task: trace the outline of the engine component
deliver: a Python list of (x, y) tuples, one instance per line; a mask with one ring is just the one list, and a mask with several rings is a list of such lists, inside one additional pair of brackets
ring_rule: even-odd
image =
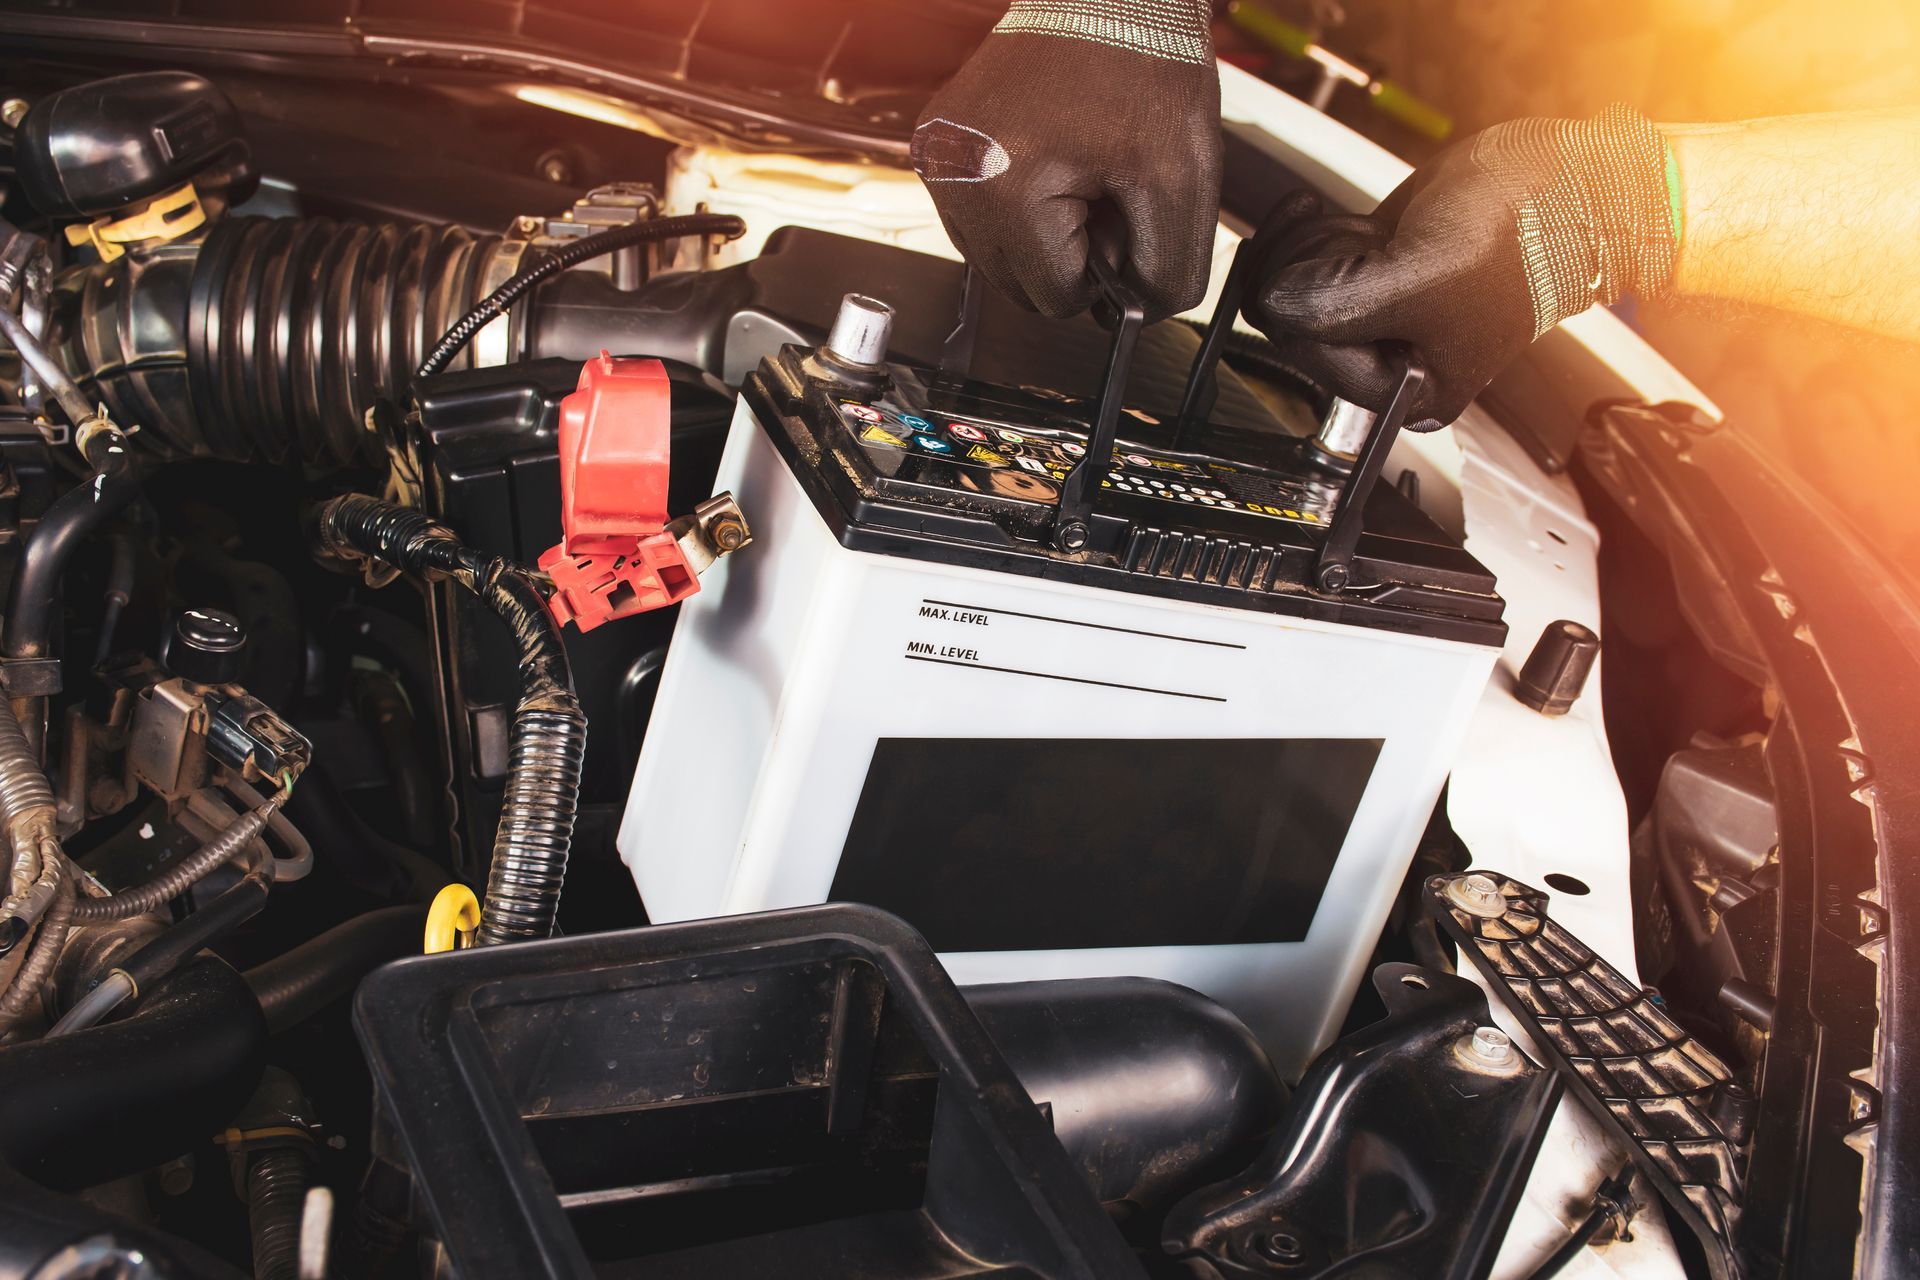
[(1144, 1274), (987, 1035), (921, 939), (900, 922), (868, 907), (835, 907), (568, 938), (534, 948), (482, 948), (402, 961), (372, 974), (356, 996), (355, 1021), (403, 1167), (427, 1232), (457, 1275), (589, 1276), (617, 1268), (659, 1276), (731, 1275), (952, 1277), (994, 1275), (1115, 1280)]
[[(25, 233), (0, 220), (0, 334), (16, 352), (23, 366), (19, 389), (22, 404), (30, 415), (38, 415), (49, 393), (66, 417), (68, 426), (76, 429), (92, 420), (96, 413), (66, 371), (38, 338), (46, 320), (51, 283), (51, 260), (47, 244), (42, 238)], [(43, 429), (51, 442), (66, 443), (51, 425)], [(21, 297), (21, 314), (16, 317), (11, 308), (16, 291)]]
[(44, 732), (44, 698), (61, 690), (60, 665), (52, 656), (53, 631), (59, 615), (60, 588), (77, 547), (117, 517), (140, 493), (139, 475), (126, 436), (110, 424), (94, 418), (94, 429), (75, 441), (95, 473), (89, 482), (70, 489), (46, 512), (23, 548), (9, 587), (4, 623), (0, 623), (0, 671), (13, 698), (31, 700), (25, 707), (29, 739), (38, 745)]
[(500, 558), (484, 556), (466, 547), (426, 515), (351, 493), (328, 502), (316, 516), (316, 537), (322, 551), (335, 557), (457, 582), (507, 623), (516, 643), (520, 694), (513, 713), (506, 786), (496, 831), (478, 940), (482, 945), (550, 935), (564, 882), (578, 797), (587, 723), (573, 690), (565, 646), (542, 598), (527, 572)]
[(0, 1155), (13, 1169), (59, 1189), (89, 1186), (166, 1161), (216, 1131), (250, 1095), (261, 1075), (267, 1026), (242, 978), (221, 960), (205, 956), (190, 961), (146, 991), (129, 1017), (79, 1034), (0, 1047)]
[(264, 703), (243, 692), (234, 693), (229, 686), (206, 693), (208, 755), (249, 782), (270, 781), (286, 783), (299, 776), (310, 758), (311, 744)]
[(690, 215), (620, 226), (577, 240), (519, 273), (491, 293), (446, 331), (415, 372), (415, 378), (426, 378), (445, 370), (452, 359), (481, 328), (503, 315), (513, 303), (543, 281), (575, 265), (620, 251), (683, 236), (719, 236), (736, 239), (745, 230), (740, 218), (715, 215)]
[(191, 184), (200, 191), (243, 200), (255, 183), (247, 142), (236, 112), (224, 93), (206, 80), (182, 71), (156, 71), (98, 80), (51, 93), (36, 101), (21, 120), (14, 147), (17, 176), (29, 199), (42, 213), (55, 217), (84, 217), (115, 213)]
[[(1085, 461), (1102, 443), (1094, 405), (1054, 393), (989, 385), (900, 362), (866, 374), (792, 346), (748, 376), (719, 483), (751, 509), (766, 549), (725, 566), (683, 610), (619, 841), (651, 919), (676, 920), (834, 899), (869, 902), (900, 914), (927, 936), (962, 983), (1130, 972), (1182, 982), (1221, 1002), (1251, 1026), (1288, 1079), (1336, 1032), (1505, 633), (1491, 575), (1390, 485), (1372, 488), (1352, 567), (1358, 589), (1323, 593), (1312, 576), (1346, 485), (1268, 417), (1263, 431), (1214, 422), (1197, 444), (1174, 451), (1156, 423), (1131, 413), (1108, 466)], [(1118, 419), (1126, 350), (1118, 341), (1099, 428)], [(1222, 793), (1223, 777), (1261, 779)]]
[[(237, 217), (218, 220), (201, 236), (62, 275), (57, 287), (68, 362), (120, 420), (140, 423), (142, 447), (169, 457), (193, 455), (341, 462), (377, 459), (382, 442), (364, 427), (365, 414), (379, 396), (402, 391), (433, 342), (469, 308), (540, 255), (524, 241), (476, 235), (458, 227), (369, 225), (328, 220)], [(520, 335), (511, 317), (483, 335), (472, 362), (502, 363), (518, 355)]]
[(1633, 983), (1547, 915), (1548, 895), (1493, 872), (1481, 871), (1468, 875), (1494, 883), (1505, 907), (1494, 915), (1464, 909), (1448, 892), (1459, 878), (1437, 876), (1427, 884), (1424, 904), (1541, 1047), (1577, 1084), (1575, 1090), (1595, 1116), (1623, 1137), (1643, 1173), (1699, 1239), (1712, 1274), (1724, 1280), (1742, 1273), (1732, 1245), (1743, 1201), (1743, 1173), (1753, 1111), (1751, 1095), (1718, 1056), (1679, 1026), (1662, 1008), (1657, 993)]
[[(179, 801), (208, 786), (214, 766), (223, 766), (245, 781), (287, 785), (305, 770), (313, 751), (309, 741), (275, 712), (235, 683), (206, 684), (180, 675), (170, 676), (144, 660), (110, 673), (132, 699), (128, 760), (133, 776), (162, 798)], [(168, 653), (171, 660), (184, 662), (189, 670), (219, 675), (229, 655), (209, 654), (188, 647), (176, 639)]]
[(1243, 1169), (1280, 1122), (1287, 1095), (1266, 1055), (1242, 1023), (1217, 1004), (1183, 987), (1150, 979), (1119, 977), (996, 984), (961, 991), (1030, 1097), (1047, 1114), (1056, 1137), (1099, 1200), (1112, 1209), (1158, 1214), (1198, 1186)]
[(139, 1225), (73, 1197), (56, 1194), (0, 1166), (0, 1272), (16, 1276), (98, 1276), (124, 1280), (152, 1280), (188, 1275), (207, 1280), (245, 1280), (244, 1274), (212, 1253), (147, 1226)]
[(699, 589), (698, 575), (724, 555), (744, 547), (751, 539), (743, 516), (728, 494), (706, 500), (688, 517), (667, 527), (671, 432), (670, 380), (662, 362), (648, 359), (616, 360), (605, 352), (582, 367), (577, 390), (560, 404), (559, 441), (562, 540), (538, 559), (556, 589), (548, 604), (561, 627), (573, 621), (584, 634), (605, 622), (676, 604)]
[(247, 634), (239, 620), (229, 613), (211, 609), (188, 609), (181, 612), (161, 649), (160, 663), (175, 675), (199, 685), (219, 685), (236, 681), (241, 674)]
[(1193, 1194), (1168, 1215), (1164, 1250), (1189, 1261), (1193, 1275), (1306, 1277), (1371, 1274), (1466, 1280), (1488, 1274), (1562, 1090), (1557, 1074), (1534, 1065), (1493, 1025), (1483, 991), (1465, 979), (1404, 964), (1386, 964), (1373, 974), (1388, 1016), (1338, 1042), (1317, 1060), (1297, 1091), (1289, 1120), (1251, 1167), (1231, 1179)]
[[(256, 843), (286, 795), (281, 792), (235, 820), (185, 859), (143, 884), (104, 897), (88, 897), (74, 909), (74, 918), (81, 923), (126, 919), (151, 911), (184, 891), (213, 870), (231, 860)], [(121, 966), (137, 979), (141, 977), (131, 959)], [(266, 883), (271, 883), (271, 865), (251, 869), (249, 874), (264, 870)], [(205, 909), (189, 918), (190, 923), (207, 913)]]

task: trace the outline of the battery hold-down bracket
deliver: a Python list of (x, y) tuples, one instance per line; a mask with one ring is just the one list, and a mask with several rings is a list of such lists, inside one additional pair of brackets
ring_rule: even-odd
[(718, 558), (748, 545), (752, 536), (732, 495), (723, 493), (698, 504), (693, 513), (669, 522), (667, 513), (671, 434), (669, 376), (659, 359), (613, 357), (605, 350), (584, 364), (576, 390), (561, 402), (558, 431), (563, 541), (539, 557), (539, 566), (553, 584), (547, 607), (561, 627), (572, 621), (584, 633), (606, 622), (679, 603), (699, 590), (699, 575)]

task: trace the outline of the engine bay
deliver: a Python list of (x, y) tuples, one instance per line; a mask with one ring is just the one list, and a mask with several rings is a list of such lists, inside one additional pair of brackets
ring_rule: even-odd
[[(1259, 212), (1238, 220), (1205, 313), (1151, 324), (1111, 273), (1094, 315), (1049, 321), (1004, 301), (899, 205), (912, 174), (864, 156), (865, 195), (818, 193), (850, 160), (766, 156), (712, 137), (622, 154), (634, 171), (479, 228), (467, 207), (384, 209), (347, 185), (289, 185), (256, 128), (257, 75), (150, 70), (97, 79), (33, 67), (6, 111), (13, 160), (0, 225), (0, 676), (0, 797), (12, 862), (0, 936), (0, 1274), (27, 1276), (1312, 1275), (1475, 1276), (1758, 1274), (1753, 1208), (1796, 1179), (1756, 1146), (1781, 1000), (1782, 836), (1772, 765), (1781, 684), (1710, 636), (1646, 528), (1644, 441), (1682, 432), (1681, 409), (1634, 402), (1593, 358), (1490, 396), (1445, 434), (1402, 432), (1418, 359), (1379, 415), (1328, 398), (1235, 327), (1235, 259), (1259, 248)], [(1833, 1080), (1870, 1070), (1873, 1025), (1857, 1020), (1820, 1069)], [(1257, 172), (1263, 205), (1309, 179), (1270, 164)]]

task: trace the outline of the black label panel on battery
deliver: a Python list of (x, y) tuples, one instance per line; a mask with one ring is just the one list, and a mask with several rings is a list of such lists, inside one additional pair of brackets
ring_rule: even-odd
[(941, 952), (1004, 951), (1290, 942), (1306, 938), (1383, 745), (1381, 739), (1235, 739), (880, 738), (876, 746), (829, 894), (831, 899), (870, 903), (899, 914)]
[[(1050, 506), (1058, 501), (1062, 482), (1086, 452), (1085, 435), (1061, 429), (1006, 423), (970, 416), (914, 412), (883, 400), (872, 405), (843, 399), (838, 408), (847, 429), (883, 472), (887, 455), (909, 454), (949, 464), (952, 487)], [(1191, 508), (1241, 512), (1265, 518), (1319, 526), (1330, 523), (1338, 491), (1333, 484), (1194, 455), (1175, 454), (1120, 439), (1101, 488)]]

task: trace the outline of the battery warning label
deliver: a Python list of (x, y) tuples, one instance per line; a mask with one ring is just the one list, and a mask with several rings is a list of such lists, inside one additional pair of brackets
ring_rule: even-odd
[[(884, 402), (874, 405), (843, 400), (839, 406), (845, 426), (873, 454), (908, 453), (950, 464), (955, 487), (1046, 505), (1058, 502), (1061, 483), (1086, 454), (1085, 438), (1071, 432), (1027, 426), (1014, 427), (977, 418), (943, 415), (917, 415)], [(1101, 488), (1188, 507), (1242, 512), (1261, 517), (1313, 525), (1329, 524), (1337, 494), (1335, 487), (1263, 469), (1173, 454), (1120, 439)]]

